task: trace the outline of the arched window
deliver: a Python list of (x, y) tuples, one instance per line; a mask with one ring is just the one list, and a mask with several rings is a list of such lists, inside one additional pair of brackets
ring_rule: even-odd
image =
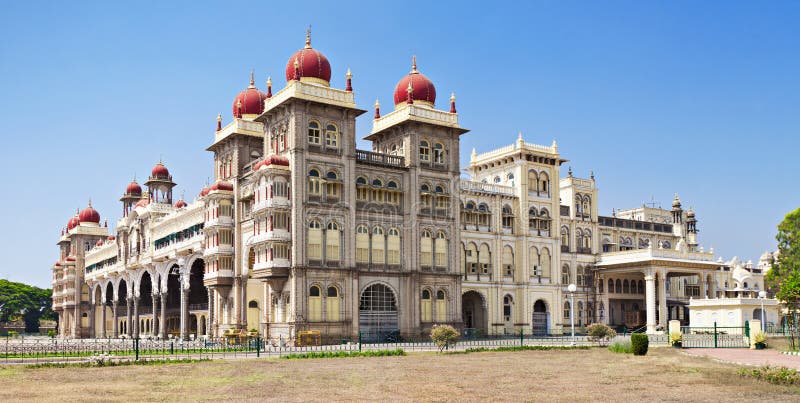
[(321, 314), (322, 312), (322, 304), (320, 288), (316, 285), (310, 286), (309, 293), (308, 320), (311, 322), (318, 322), (322, 320)]
[(599, 280), (598, 283), (598, 293), (601, 294), (604, 292), (604, 282), (601, 280)]
[(478, 259), (480, 268), (482, 274), (489, 274), (491, 269), (491, 253), (488, 244), (484, 243), (480, 246)]
[(356, 261), (359, 263), (369, 263), (369, 229), (364, 225), (359, 225), (356, 229)]
[(513, 298), (509, 295), (505, 295), (503, 299), (503, 309), (504, 321), (509, 322), (511, 321), (512, 314), (512, 310)]
[(584, 284), (584, 267), (580, 265), (578, 267), (577, 265), (576, 281), (576, 285), (578, 286), (582, 286), (587, 285), (589, 284)]
[(431, 322), (433, 317), (432, 314), (432, 309), (431, 292), (427, 289), (422, 289), (421, 308), (421, 322)]
[(465, 246), (464, 263), (464, 273), (475, 274), (478, 272), (478, 253), (476, 245), (471, 242)]
[(583, 302), (578, 300), (577, 305), (578, 318), (577, 322), (578, 326), (582, 326), (584, 315), (583, 308), (584, 310)]
[(500, 183), (502, 180), (500, 176), (495, 176), (494, 179), (494, 183)]
[(565, 252), (569, 251), (570, 240), (569, 233), (569, 229), (566, 227), (562, 227), (561, 230), (561, 250)]
[(529, 250), (530, 274), (532, 276), (541, 276), (541, 272), (540, 257), (538, 251), (536, 247), (530, 247)]
[(326, 146), (333, 148), (338, 148), (339, 140), (339, 132), (337, 126), (329, 123), (326, 128), (325, 138), (326, 140)]
[(443, 268), (447, 267), (447, 239), (446, 234), (442, 231), (438, 231), (437, 234), (434, 246), (435, 254), (434, 258), (436, 267)]
[(622, 283), (620, 279), (617, 279), (615, 283), (615, 292), (618, 293), (622, 293)]
[(428, 141), (426, 140), (421, 140), (419, 146), (419, 155), (420, 161), (426, 163), (430, 162), (430, 145)]
[(538, 192), (539, 190), (539, 186), (538, 177), (539, 179), (537, 172), (533, 170), (529, 170), (528, 173), (528, 184), (527, 182), (529, 192)]
[(326, 242), (326, 261), (339, 261), (340, 257), (340, 229), (337, 223), (332, 221), (328, 224), (327, 229), (325, 236)]
[(630, 293), (629, 284), (629, 282), (626, 278), (623, 282), (623, 293), (627, 294)]
[(550, 189), (549, 188), (549, 178), (546, 172), (541, 172), (539, 176), (539, 193), (549, 194)]
[(513, 231), (513, 227), (514, 219), (513, 211), (510, 206), (504, 205), (502, 209), (502, 224), (503, 228), (509, 230)]
[(322, 234), (321, 223), (317, 220), (313, 220), (309, 222), (308, 233), (308, 260), (321, 260), (322, 258), (321, 250), (322, 242)]
[(309, 122), (308, 129), (308, 140), (309, 144), (317, 145), (321, 145), (320, 130), (320, 124), (313, 120)]
[(570, 274), (570, 269), (569, 265), (565, 264), (562, 267), (562, 284), (570, 284), (571, 277)]
[(316, 169), (312, 169), (309, 171), (308, 184), (308, 191), (310, 195), (318, 196), (321, 195), (321, 187), (320, 172)]
[(394, 228), (390, 228), (388, 231), (387, 241), (388, 257), (388, 265), (400, 265), (400, 234), (398, 229)]
[(645, 293), (644, 284), (642, 280), (639, 280), (638, 283), (638, 292), (639, 294), (643, 294)]
[(447, 313), (446, 296), (444, 290), (438, 290), (436, 294), (436, 303), (435, 307), (436, 313), (436, 321), (440, 323), (446, 322), (447, 318)]
[(431, 267), (433, 262), (432, 261), (432, 251), (433, 247), (432, 243), (432, 235), (429, 230), (424, 230), (421, 235), (420, 254), (420, 262), (421, 266)]
[(529, 229), (534, 230), (538, 229), (538, 216), (537, 209), (534, 207), (530, 207), (528, 212), (529, 224)]
[(362, 202), (368, 201), (369, 195), (369, 189), (367, 186), (367, 179), (363, 177), (358, 177), (356, 180), (356, 200)]
[(586, 249), (590, 249), (591, 247), (591, 243), (592, 235), (590, 230), (588, 229), (587, 228), (584, 232), (583, 237), (583, 243), (582, 247)]
[(444, 164), (444, 146), (440, 143), (435, 143), (433, 151), (434, 163), (439, 164)]
[(608, 292), (610, 293), (614, 293), (614, 283), (613, 279), (608, 279)]
[(380, 227), (374, 227), (373, 230), (371, 243), (372, 253), (372, 260), (373, 264), (383, 265), (385, 262), (385, 241), (384, 230)]
[(335, 286), (330, 286), (327, 288), (326, 301), (326, 320), (330, 322), (338, 322), (340, 319), (339, 311), (340, 313), (340, 298), (338, 290)]
[(542, 275), (543, 277), (550, 278), (551, 276), (551, 254), (548, 248), (543, 248), (541, 252), (540, 260)]
[(326, 181), (325, 185), (326, 195), (327, 198), (339, 198), (341, 182), (337, 173), (333, 171), (329, 171), (326, 175)]
[(564, 303), (563, 316), (565, 320), (569, 320), (571, 315), (570, 305), (569, 301), (565, 301)]
[(514, 277), (514, 253), (512, 247), (508, 245), (504, 245), (503, 250), (502, 259), (503, 275), (507, 277)]

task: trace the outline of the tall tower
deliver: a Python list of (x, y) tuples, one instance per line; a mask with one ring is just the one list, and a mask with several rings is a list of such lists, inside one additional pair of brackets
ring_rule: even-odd
[(123, 204), (123, 217), (127, 217), (130, 212), (134, 207), (134, 206), (142, 197), (142, 189), (135, 179), (130, 182), (126, 188), (125, 192), (120, 199)]
[(698, 245), (697, 238), (697, 221), (694, 210), (691, 208), (687, 211), (686, 228), (687, 230), (686, 241), (690, 251), (695, 251)]
[(168, 169), (160, 160), (154, 167), (151, 172), (151, 176), (145, 184), (148, 188), (149, 198), (153, 203), (157, 203), (172, 204), (172, 188), (176, 185), (173, 181)]

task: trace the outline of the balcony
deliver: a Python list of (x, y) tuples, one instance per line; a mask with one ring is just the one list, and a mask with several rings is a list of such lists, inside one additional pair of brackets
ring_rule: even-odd
[(401, 167), (405, 167), (405, 159), (403, 156), (399, 156), (386, 154), (372, 152), (364, 150), (356, 150), (356, 161), (362, 163), (380, 166)]
[(255, 263), (251, 277), (257, 279), (283, 278), (288, 277), (291, 262), (287, 259), (275, 259), (268, 261)]
[(214, 226), (225, 227), (233, 227), (233, 218), (229, 216), (218, 216), (220, 217), (213, 218), (205, 221), (204, 226), (205, 228), (216, 227)]
[(269, 260), (260, 262), (254, 264), (253, 269), (255, 271), (266, 270), (276, 268), (283, 268), (287, 269), (290, 267), (290, 263), (289, 259), (282, 259), (278, 258), (278, 259)]
[(268, 199), (259, 201), (259, 202), (254, 204), (251, 211), (254, 214), (262, 211), (268, 209), (291, 209), (291, 204), (288, 198), (280, 197), (274, 197)]
[(460, 189), (465, 191), (469, 191), (490, 194), (497, 194), (513, 196), (514, 194), (514, 187), (486, 183), (474, 181), (460, 180)]
[(220, 270), (216, 271), (212, 271), (204, 273), (203, 283), (207, 286), (227, 286), (233, 284), (233, 270)]
[(204, 249), (203, 256), (209, 256), (218, 254), (225, 255), (229, 255), (233, 254), (233, 245), (219, 245), (217, 246), (207, 247)]
[(251, 238), (251, 244), (257, 244), (269, 242), (287, 242), (291, 241), (291, 234), (288, 230), (284, 229), (274, 229), (271, 231), (267, 231), (256, 235)]

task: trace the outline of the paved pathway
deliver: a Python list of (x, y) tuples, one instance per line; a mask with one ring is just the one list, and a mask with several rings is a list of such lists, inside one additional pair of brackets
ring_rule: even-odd
[(699, 348), (695, 349), (684, 349), (683, 352), (690, 355), (712, 358), (720, 361), (745, 365), (752, 365), (759, 366), (763, 365), (778, 366), (782, 366), (795, 369), (800, 370), (800, 356), (789, 355), (783, 354), (779, 351), (770, 349), (760, 350), (756, 350), (733, 348)]

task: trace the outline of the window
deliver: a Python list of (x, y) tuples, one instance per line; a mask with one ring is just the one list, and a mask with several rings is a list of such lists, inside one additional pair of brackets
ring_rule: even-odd
[(528, 216), (529, 220), (529, 229), (533, 230), (538, 229), (538, 221), (537, 217), (538, 215), (537, 211), (535, 207), (530, 207), (532, 208), (529, 208)]
[(569, 320), (571, 316), (570, 302), (566, 301), (564, 303), (563, 315), (565, 320)]
[(359, 225), (356, 229), (356, 261), (359, 263), (369, 263), (369, 229), (363, 225)]
[(390, 228), (388, 231), (387, 243), (388, 249), (388, 264), (393, 265), (400, 265), (400, 237), (399, 230), (395, 228)]
[(618, 293), (622, 293), (622, 283), (620, 279), (617, 279), (615, 283), (615, 292)]
[(312, 169), (309, 171), (308, 184), (308, 191), (310, 195), (318, 196), (321, 195), (321, 187), (320, 172), (316, 169)]
[(320, 288), (315, 285), (310, 287), (309, 294), (308, 319), (311, 322), (318, 322), (322, 320), (321, 314), (322, 312), (322, 302)]
[(630, 293), (629, 282), (626, 278), (623, 282), (623, 293), (627, 294)]
[(432, 234), (428, 230), (424, 230), (421, 235), (420, 256), (420, 265), (429, 267), (432, 266)]
[(326, 175), (326, 181), (325, 185), (326, 195), (327, 198), (337, 199), (339, 196), (341, 183), (336, 172), (330, 170)]
[(539, 262), (540, 257), (538, 251), (534, 246), (529, 249), (529, 261), (531, 266), (530, 269), (530, 276), (541, 276), (541, 266)]
[(479, 264), (479, 269), (481, 274), (489, 274), (491, 267), (491, 253), (488, 244), (484, 243), (480, 246), (478, 258)]
[(364, 202), (368, 201), (369, 195), (369, 190), (367, 186), (367, 179), (363, 177), (359, 177), (356, 181), (356, 200)]
[(503, 266), (503, 275), (507, 277), (514, 277), (514, 255), (512, 247), (506, 244), (503, 249), (502, 262)]
[(441, 268), (447, 267), (447, 239), (446, 235), (443, 231), (439, 231), (437, 234), (434, 247), (435, 251), (435, 266)]
[(536, 171), (532, 170), (528, 171), (528, 191), (531, 192), (537, 192), (538, 194), (539, 188), (538, 175)]
[(447, 315), (446, 298), (444, 290), (439, 290), (436, 294), (436, 304), (435, 308), (436, 314), (436, 321), (440, 323), (446, 322)]
[(511, 207), (506, 204), (502, 209), (502, 224), (503, 228), (509, 230), (513, 231), (514, 216)]
[(478, 271), (478, 253), (476, 245), (474, 243), (470, 243), (466, 246), (465, 253), (465, 272), (471, 274), (476, 274)]
[(430, 146), (428, 142), (429, 141), (423, 140), (421, 142), (420, 140), (419, 151), (419, 155), (420, 161), (426, 163), (430, 162)]
[(440, 143), (436, 143), (434, 146), (433, 155), (434, 159), (434, 163), (439, 164), (444, 164), (444, 146)]
[(421, 310), (421, 322), (432, 322), (432, 309), (431, 292), (427, 289), (422, 289)]
[(583, 266), (578, 266), (577, 268), (576, 281), (576, 286), (580, 286), (589, 285), (584, 283), (584, 270), (585, 270)]
[(503, 305), (503, 309), (504, 321), (508, 322), (511, 321), (513, 300), (511, 296), (510, 295), (506, 295), (505, 297), (504, 295)]
[(338, 289), (334, 286), (330, 286), (327, 288), (326, 303), (326, 320), (330, 322), (336, 322), (340, 320), (340, 299)]
[(321, 226), (320, 222), (316, 220), (309, 221), (308, 240), (308, 256), (309, 260), (321, 260), (322, 258), (321, 252), (322, 238), (322, 233)]
[(326, 261), (339, 261), (340, 257), (340, 230), (338, 224), (335, 222), (330, 222), (327, 227), (327, 230), (325, 235), (326, 241)]
[(570, 267), (566, 264), (562, 266), (562, 284), (570, 284)]
[(551, 275), (551, 255), (548, 248), (543, 248), (541, 252), (540, 261), (542, 276), (549, 278)]
[(381, 227), (375, 227), (373, 230), (372, 241), (371, 239), (372, 255), (372, 260), (373, 264), (377, 264), (381, 265), (385, 263), (385, 241), (384, 232)]
[(638, 293), (641, 294), (645, 294), (644, 284), (642, 280), (639, 280), (638, 283)]
[(320, 124), (315, 121), (310, 121), (308, 127), (308, 140), (309, 144), (317, 145), (321, 145), (320, 132)]
[(339, 132), (337, 126), (333, 124), (328, 124), (326, 128), (325, 138), (327, 147), (336, 148), (338, 147), (339, 139)]
[(549, 194), (549, 186), (548, 175), (544, 172), (542, 172), (539, 176), (540, 183), (539, 188), (539, 193)]
[(569, 235), (569, 229), (566, 227), (562, 227), (561, 230), (561, 247), (562, 251), (567, 252), (569, 251), (570, 240)]

